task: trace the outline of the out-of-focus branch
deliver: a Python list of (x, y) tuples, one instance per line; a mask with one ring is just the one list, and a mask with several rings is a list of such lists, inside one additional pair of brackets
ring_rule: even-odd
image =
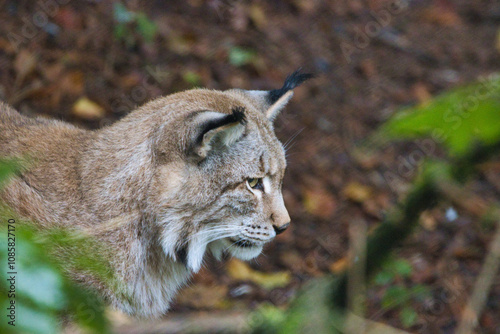
[(349, 235), (350, 243), (349, 258), (348, 281), (348, 306), (353, 315), (347, 318), (345, 326), (345, 332), (350, 333), (356, 333), (363, 334), (367, 332), (366, 323), (358, 320), (364, 318), (365, 310), (365, 300), (366, 284), (365, 280), (366, 248), (366, 242), (367, 226), (365, 221), (361, 219), (355, 219), (349, 226)]
[[(377, 322), (370, 320), (364, 319), (349, 312), (346, 317), (347, 318), (346, 322), (349, 324), (356, 324), (356, 326), (353, 326), (344, 330), (344, 333), (348, 334), (353, 333), (359, 334), (363, 333), (368, 334), (409, 334), (409, 332), (398, 329), (379, 322)], [(356, 330), (363, 327), (363, 332)], [(351, 330), (352, 327), (355, 330)]]
[[(194, 334), (211, 333), (246, 333), (248, 313), (237, 311), (228, 311), (226, 312), (194, 312), (183, 314), (179, 314), (173, 313), (163, 320), (154, 322), (145, 320), (139, 320), (133, 319), (118, 312), (110, 312), (113, 325), (113, 332), (117, 334), (148, 334), (152, 333), (173, 334), (177, 334), (190, 333)], [(74, 332), (68, 331), (64, 334), (71, 334)]]
[(497, 230), (491, 245), (490, 251), (486, 257), (480, 273), (474, 286), (472, 294), (463, 312), (461, 321), (456, 334), (465, 334), (472, 333), (478, 322), (478, 319), (483, 310), (494, 279), (500, 267), (500, 221), (497, 225)]
[(462, 188), (457, 183), (441, 180), (437, 180), (437, 185), (441, 193), (454, 204), (458, 207), (471, 214), (476, 217), (480, 218), (484, 217), (492, 205), (478, 196), (466, 191)]

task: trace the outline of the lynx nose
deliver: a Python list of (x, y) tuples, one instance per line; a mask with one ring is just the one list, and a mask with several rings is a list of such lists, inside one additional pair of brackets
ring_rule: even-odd
[(280, 226), (274, 225), (273, 226), (273, 227), (276, 233), (276, 235), (281, 234), (283, 232), (289, 227), (290, 223), (289, 222)]
[(277, 235), (283, 232), (287, 229), (290, 224), (290, 217), (286, 208), (284, 204), (283, 198), (281, 194), (275, 198), (273, 203), (274, 207), (274, 212), (272, 213), (270, 218), (272, 223), (273, 228)]

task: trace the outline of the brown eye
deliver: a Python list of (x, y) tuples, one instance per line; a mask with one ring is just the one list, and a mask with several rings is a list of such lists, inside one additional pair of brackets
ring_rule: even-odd
[(261, 189), (262, 191), (263, 187), (262, 182), (262, 178), (251, 178), (247, 179), (247, 182), (250, 187), (254, 189)]

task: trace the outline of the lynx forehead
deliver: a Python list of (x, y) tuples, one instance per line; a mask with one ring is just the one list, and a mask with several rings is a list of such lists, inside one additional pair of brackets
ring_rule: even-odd
[(81, 130), (63, 122), (26, 118), (4, 104), (0, 104), (0, 157), (33, 157), (36, 163), (9, 184), (0, 195), (2, 200), (23, 215), (35, 220), (40, 227), (61, 226), (92, 231), (97, 239), (109, 252), (109, 262), (114, 270), (117, 283), (102, 282), (91, 273), (70, 272), (74, 278), (100, 291), (104, 298), (128, 313), (144, 316), (157, 316), (166, 312), (176, 292), (191, 274), (199, 270), (207, 250), (217, 258), (226, 253), (244, 260), (252, 259), (260, 254), (264, 245), (289, 226), (290, 219), (282, 198), (281, 189), (286, 163), (283, 147), (274, 134), (273, 121), (293, 95), (293, 89), (311, 76), (296, 72), (287, 78), (282, 88), (270, 91), (251, 91), (236, 89), (217, 91), (198, 89), (175, 94), (155, 100), (139, 108), (117, 123), (97, 131)]

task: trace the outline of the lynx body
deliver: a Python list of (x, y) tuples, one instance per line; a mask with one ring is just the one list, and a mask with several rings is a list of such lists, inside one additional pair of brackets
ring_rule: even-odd
[(201, 268), (205, 252), (210, 251), (217, 259), (225, 252), (246, 261), (260, 255), (263, 246), (288, 226), (290, 219), (281, 196), (281, 184), (286, 165), (284, 148), (275, 136), (272, 124), (275, 117), (292, 96), (292, 89), (310, 76), (296, 72), (289, 76), (281, 89), (270, 91), (249, 91), (239, 90), (217, 91), (197, 89), (171, 95), (149, 102), (114, 124), (96, 131), (80, 129), (61, 121), (28, 118), (0, 102), (0, 157), (29, 157), (34, 163), (9, 183), (0, 195), (2, 200), (21, 215), (31, 219), (41, 228), (58, 226), (91, 232), (109, 255), (109, 261), (120, 288), (112, 288), (89, 273), (71, 273), (73, 278), (97, 290), (111, 303), (127, 313), (149, 317), (164, 314), (177, 291), (193, 273)]

